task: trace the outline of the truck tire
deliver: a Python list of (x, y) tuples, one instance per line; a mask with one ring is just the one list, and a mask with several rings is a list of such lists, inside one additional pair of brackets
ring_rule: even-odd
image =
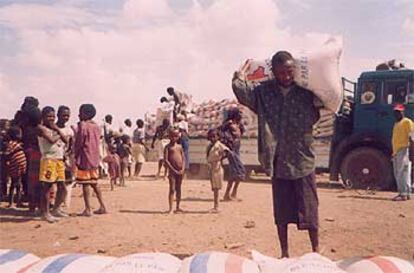
[(395, 184), (393, 175), (393, 171), (391, 161), (383, 152), (377, 149), (369, 147), (360, 147), (348, 152), (342, 161), (340, 169), (342, 180), (353, 188), (363, 189), (390, 190)]

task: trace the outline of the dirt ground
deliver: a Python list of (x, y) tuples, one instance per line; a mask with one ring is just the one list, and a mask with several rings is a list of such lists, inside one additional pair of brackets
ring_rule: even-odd
[[(168, 206), (167, 200), (168, 182), (149, 177), (156, 172), (154, 163), (149, 163), (144, 166), (144, 181), (129, 180), (125, 188), (118, 187), (111, 192), (108, 181), (102, 181), (103, 194), (110, 214), (90, 217), (72, 216), (54, 224), (49, 224), (40, 220), (27, 217), (23, 210), (7, 209), (5, 203), (1, 203), (0, 212), (0, 248), (10, 248), (24, 250), (43, 257), (61, 253), (76, 252), (122, 256), (132, 253), (152, 251), (168, 252), (182, 257), (198, 252), (213, 250), (232, 252), (250, 258), (250, 250), (254, 249), (267, 255), (278, 256), (279, 250), (273, 218), (271, 196), (271, 186), (268, 180), (243, 182), (240, 189), (241, 202), (222, 202), (220, 214), (210, 214), (209, 210), (212, 206), (212, 195), (208, 180), (186, 180), (183, 185), (183, 199), (182, 206), (186, 213), (173, 215), (164, 214)], [(414, 200), (403, 202), (393, 202), (389, 200), (396, 194), (389, 192), (379, 192), (371, 194), (329, 186), (326, 182), (326, 176), (318, 176), (320, 205), (320, 242), (323, 255), (336, 260), (347, 257), (364, 255), (388, 255), (414, 260)], [(297, 231), (295, 225), (289, 228), (290, 252), (293, 257), (311, 251), (307, 233)], [(80, 188), (74, 188), (72, 203), (69, 213), (78, 213), (82, 211), (83, 205)], [(246, 227), (247, 222), (254, 222), (254, 227)], [(97, 208), (97, 202), (94, 197), (93, 204)]]

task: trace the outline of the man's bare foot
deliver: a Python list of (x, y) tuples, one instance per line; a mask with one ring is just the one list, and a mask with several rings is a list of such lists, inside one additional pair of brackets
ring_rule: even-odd
[(14, 204), (12, 203), (10, 204), (9, 205), (8, 203), (7, 208), (15, 208)]
[(69, 215), (61, 210), (59, 209), (55, 209), (57, 210), (53, 210), (52, 213), (53, 216), (58, 217), (64, 218), (69, 217)]
[(233, 200), (229, 197), (231, 196), (224, 196), (222, 201), (227, 202), (231, 201)]
[(215, 214), (220, 212), (218, 208), (213, 208), (208, 212), (213, 213)]
[(182, 209), (178, 208), (173, 212), (177, 214), (184, 213), (184, 211)]
[(231, 197), (231, 199), (239, 202), (243, 200), (242, 199), (237, 197), (237, 194), (233, 194), (229, 197)]
[(80, 214), (78, 215), (80, 216), (91, 217), (92, 215), (91, 211), (86, 209)]
[(282, 252), (281, 255), (280, 259), (281, 258), (289, 258), (289, 253), (287, 252)]
[(49, 214), (44, 214), (43, 216), (42, 214), (42, 219), (48, 222), (49, 223), (53, 223), (58, 222), (58, 219)]
[(172, 208), (171, 210), (170, 208), (167, 212), (166, 210), (166, 214), (172, 214), (173, 212)]
[(104, 208), (99, 208), (98, 210), (94, 211), (94, 214), (107, 214), (107, 210)]

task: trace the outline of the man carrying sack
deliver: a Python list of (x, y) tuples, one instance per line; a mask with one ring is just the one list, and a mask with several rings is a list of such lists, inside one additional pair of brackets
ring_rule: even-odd
[(246, 72), (250, 66), (248, 61), (241, 70), (235, 73), (232, 82), (233, 90), (239, 102), (248, 107), (258, 115), (259, 122), (266, 122), (276, 143), (273, 160), (273, 170), (272, 183), (274, 218), (277, 227), (282, 257), (289, 257), (288, 244), (288, 224), (292, 223), (296, 224), (299, 230), (308, 230), (313, 252), (319, 252), (318, 221), (318, 201), (315, 177), (315, 155), (312, 146), (313, 141), (312, 128), (319, 118), (319, 109), (323, 105), (311, 91), (297, 85), (294, 78), (294, 60), (291, 54), (285, 51), (279, 51), (271, 59), (272, 71), (275, 78), (255, 86), (246, 80)]

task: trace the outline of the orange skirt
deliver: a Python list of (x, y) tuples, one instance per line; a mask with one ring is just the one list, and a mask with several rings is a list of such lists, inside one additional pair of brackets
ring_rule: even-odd
[(76, 180), (78, 184), (95, 184), (98, 182), (99, 176), (99, 171), (98, 169), (88, 170), (81, 170), (77, 169), (76, 172)]

